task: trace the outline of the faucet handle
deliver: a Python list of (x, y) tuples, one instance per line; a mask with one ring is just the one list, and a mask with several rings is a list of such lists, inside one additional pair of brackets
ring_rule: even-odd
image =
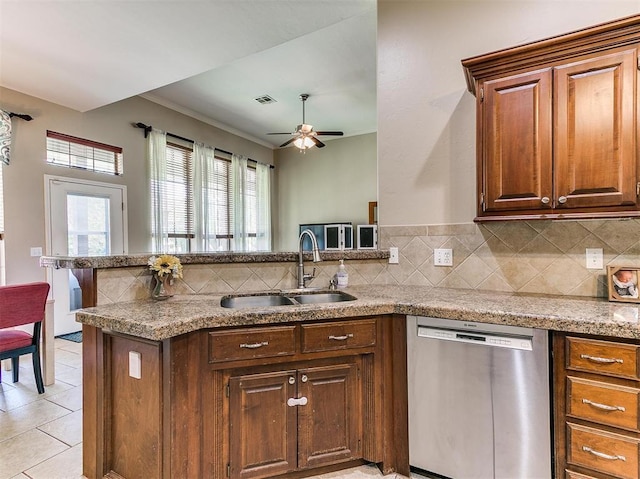
[(329, 281), (329, 290), (331, 290), (332, 291), (336, 289), (336, 286), (337, 282), (335, 278), (333, 276)]
[(306, 286), (306, 282), (314, 279), (316, 275), (316, 268), (314, 267), (311, 274), (307, 273), (304, 273), (303, 276), (303, 280), (305, 284), (305, 288)]

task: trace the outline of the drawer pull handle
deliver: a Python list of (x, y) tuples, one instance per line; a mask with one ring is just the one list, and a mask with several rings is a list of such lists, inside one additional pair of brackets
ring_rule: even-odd
[(584, 359), (594, 362), (607, 364), (618, 363), (622, 364), (623, 360), (622, 359), (612, 358), (605, 358), (592, 356), (584, 354), (581, 354), (579, 358)]
[(582, 398), (582, 403), (591, 405), (592, 406), (596, 408), (608, 411), (619, 411), (624, 412), (626, 411), (625, 407), (619, 406), (611, 406), (591, 401), (591, 400)]
[(291, 407), (299, 406), (303, 406), (307, 404), (308, 400), (307, 398), (303, 396), (303, 397), (297, 399), (295, 398), (289, 398), (287, 401), (287, 405)]
[(583, 451), (588, 452), (600, 458), (610, 460), (617, 460), (626, 461), (626, 460), (625, 456), (619, 455), (611, 455), (600, 452), (595, 450), (590, 447), (586, 446), (583, 446), (582, 449)]
[(250, 343), (243, 343), (238, 346), (241, 348), (252, 349), (256, 349), (262, 347), (262, 346), (266, 346), (270, 343), (267, 341), (262, 341), (264, 342)]
[(349, 339), (347, 338), (352, 338), (355, 336), (351, 333), (348, 334), (340, 336), (329, 335), (328, 338), (328, 339), (332, 340), (343, 341)]

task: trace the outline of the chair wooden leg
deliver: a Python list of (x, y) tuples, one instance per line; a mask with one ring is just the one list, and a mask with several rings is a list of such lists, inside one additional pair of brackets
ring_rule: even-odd
[(45, 392), (44, 386), (41, 367), (40, 358), (40, 354), (38, 350), (32, 353), (33, 366), (37, 389), (39, 394), (41, 394)]
[(12, 369), (13, 381), (14, 383), (18, 382), (19, 378), (19, 356), (17, 356), (11, 358), (12, 362)]

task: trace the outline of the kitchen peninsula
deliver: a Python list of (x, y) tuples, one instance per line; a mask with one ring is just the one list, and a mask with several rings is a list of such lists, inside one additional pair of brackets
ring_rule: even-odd
[[(622, 344), (637, 354), (640, 335), (637, 305), (612, 303), (605, 300), (403, 286), (359, 285), (344, 290), (358, 299), (335, 303), (228, 309), (220, 306), (223, 294), (178, 295), (165, 302), (142, 300), (108, 304), (83, 309), (77, 316), (84, 330), (84, 474), (88, 477), (138, 477), (143, 470), (148, 477), (267, 477), (298, 470), (307, 473), (375, 461), (383, 471), (408, 474), (406, 390), (406, 314), (539, 328), (554, 331), (555, 366), (556, 474), (572, 463), (583, 473), (581, 459), (571, 455), (571, 435), (588, 423), (568, 420), (575, 416), (567, 404), (565, 383), (576, 383), (575, 377), (566, 377), (564, 363), (585, 335), (597, 345)], [(331, 434), (313, 429), (314, 399), (321, 407), (322, 420), (333, 417)], [(267, 430), (265, 418), (275, 426)], [(332, 336), (345, 341), (325, 340)]]

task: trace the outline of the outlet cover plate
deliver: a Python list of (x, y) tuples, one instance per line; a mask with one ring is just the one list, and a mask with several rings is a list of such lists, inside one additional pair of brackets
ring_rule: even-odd
[(389, 259), (389, 263), (392, 264), (398, 264), (399, 262), (399, 252), (397, 247), (390, 247), (389, 250), (390, 254)]
[(603, 258), (603, 248), (586, 248), (586, 269), (604, 269)]
[(453, 256), (452, 249), (440, 248), (434, 250), (434, 266), (453, 266)]

